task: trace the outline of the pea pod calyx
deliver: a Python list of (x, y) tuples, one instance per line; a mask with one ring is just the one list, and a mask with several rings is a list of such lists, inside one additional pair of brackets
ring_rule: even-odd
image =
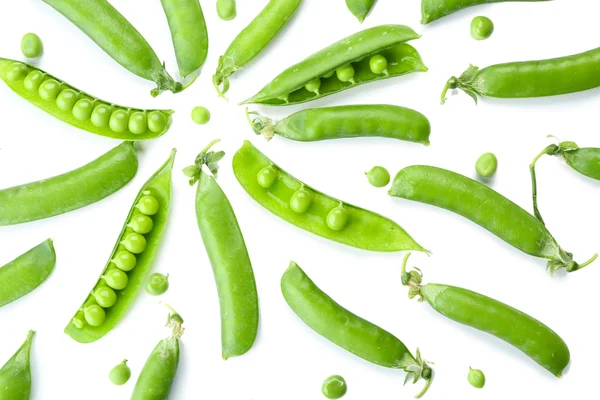
[(276, 122), (270, 118), (260, 114), (260, 113), (253, 111), (249, 111), (248, 106), (246, 109), (246, 116), (249, 123), (252, 127), (253, 131), (258, 135), (262, 135), (267, 141), (271, 140), (275, 134), (275, 128)]
[(217, 177), (218, 169), (218, 163), (225, 155), (224, 151), (213, 152), (215, 151), (209, 151), (212, 146), (220, 141), (222, 139), (215, 139), (208, 144), (197, 156), (193, 165), (184, 168), (183, 173), (190, 178), (189, 183), (191, 187), (199, 180), (202, 168), (205, 166), (209, 169), (213, 176)]
[(458, 78), (454, 76), (449, 79), (446, 84), (442, 92), (441, 97), (441, 104), (443, 105), (447, 99), (446, 95), (449, 90), (460, 89), (470, 96), (474, 100), (477, 105), (478, 101), (478, 94), (480, 97), (481, 94), (474, 85), (473, 83), (476, 76), (479, 71), (478, 67), (470, 65), (468, 69), (459, 76)]

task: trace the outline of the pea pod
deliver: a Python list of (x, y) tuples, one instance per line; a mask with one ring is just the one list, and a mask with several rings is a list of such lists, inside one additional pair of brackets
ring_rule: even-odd
[(515, 1), (520, 2), (549, 1), (547, 0), (421, 0), (422, 24), (427, 24), (446, 16), (469, 7), (474, 6), (492, 3), (505, 2), (509, 1), (513, 2)]
[[(209, 152), (210, 147), (219, 140), (210, 143), (197, 157), (194, 165), (185, 169), (186, 173), (190, 178), (190, 185), (198, 183), (195, 204), (198, 226), (211, 263), (218, 291), (221, 314), (222, 355), (225, 360), (231, 357), (243, 355), (251, 348), (257, 335), (259, 320), (258, 298), (254, 274), (243, 236), (233, 209), (226, 195), (216, 181), (217, 162), (224, 156), (223, 152)], [(205, 165), (212, 173), (204, 170)]]
[(249, 25), (240, 32), (229, 46), (223, 55), (219, 59), (219, 63), (216, 72), (213, 76), (213, 83), (217, 91), (222, 98), (230, 86), (229, 77), (247, 64), (253, 59), (269, 44), (285, 25), (294, 14), (302, 0), (270, 0), (263, 10), (259, 13)]
[(0, 307), (10, 303), (30, 293), (45, 281), (54, 269), (56, 261), (56, 255), (51, 238), (43, 242), (0, 268)]
[[(399, 76), (414, 72), (423, 72), (427, 71), (418, 52), (405, 42), (421, 37), (409, 27), (402, 25), (382, 25), (359, 32), (337, 42), (287, 69), (270, 82), (257, 94), (243, 102), (243, 104), (288, 105), (301, 103), (321, 98), (366, 83)], [(385, 68), (376, 67), (370, 62), (373, 58), (384, 61), (374, 64), (385, 65)]]
[(433, 371), (421, 357), (418, 349), (415, 358), (403, 343), (393, 335), (376, 325), (354, 314), (337, 303), (317, 286), (293, 260), (281, 279), (281, 290), (286, 301), (290, 307), (306, 325), (319, 334), (340, 347), (370, 362), (384, 367), (403, 370), (407, 373), (405, 383), (411, 380), (414, 384), (421, 378), (426, 381), (425, 388), (415, 397), (420, 398), (430, 386)]
[(373, 6), (376, 0), (346, 0), (347, 7), (354, 16), (362, 23), (369, 13)]
[[(121, 106), (98, 99), (72, 86), (40, 69), (25, 63), (8, 59), (0, 58), (0, 78), (17, 94), (42, 110), (66, 123), (95, 134), (116, 139), (135, 141), (153, 139), (162, 136), (170, 127), (173, 110), (151, 110), (139, 109)], [(141, 123), (136, 120), (141, 117)]]
[(26, 341), (22, 345), (17, 351), (4, 365), (0, 370), (0, 399), (5, 400), (28, 400), (30, 397), (32, 383), (30, 365), (30, 351), (35, 331), (29, 331)]
[(112, 58), (122, 66), (134, 74), (144, 79), (155, 82), (157, 87), (151, 91), (152, 96), (156, 96), (166, 89), (175, 93), (180, 92), (183, 88), (181, 84), (177, 82), (170, 76), (152, 48), (144, 38), (131, 24), (127, 19), (106, 0), (42, 0), (64, 16), (81, 30)]
[(249, 142), (247, 140), (234, 156), (233, 163), (234, 174), (241, 185), (258, 203), (274, 214), (300, 228), (336, 242), (366, 250), (387, 252), (411, 250), (426, 251), (401, 227), (391, 220), (373, 212), (354, 206), (320, 192), (301, 182), (274, 164)]
[(535, 217), (508, 199), (482, 183), (451, 171), (429, 166), (412, 166), (403, 169), (395, 176), (389, 195), (436, 206), (454, 212), (476, 223), (514, 247), (529, 255), (547, 259), (547, 267), (553, 273), (563, 268), (568, 272), (577, 271), (595, 260), (596, 256), (584, 263), (579, 264), (573, 260), (572, 254), (564, 251), (544, 225)]
[(175, 152), (174, 148), (168, 160), (142, 187), (136, 197), (114, 247), (99, 280), (65, 329), (66, 333), (79, 343), (88, 343), (98, 340), (114, 328), (131, 306), (144, 283), (151, 268), (166, 226), (170, 205), (172, 167), (174, 163)]
[(138, 166), (138, 161), (136, 152), (131, 142), (124, 142), (93, 161), (79, 168), (64, 174), (35, 182), (0, 190), (0, 226), (13, 225), (42, 219), (58, 215), (81, 208), (99, 201), (118, 191), (123, 187), (135, 176)]
[(342, 138), (363, 137), (383, 137), (409, 141), (428, 145), (431, 128), (429, 120), (422, 114), (411, 109), (390, 105), (351, 105), (343, 106), (301, 110), (279, 121), (274, 121), (267, 117), (255, 112), (248, 113), (250, 122), (256, 134), (262, 134), (268, 141), (276, 134), (295, 141), (315, 141)]
[(518, 310), (496, 300), (472, 291), (457, 287), (439, 284), (422, 284), (422, 273), (417, 269), (407, 272), (406, 265), (410, 254), (406, 254), (402, 270), (402, 283), (410, 288), (409, 293), (409, 298), (419, 297), (419, 301), (426, 300), (433, 309), (452, 320), (490, 334), (510, 344), (524, 353), (541, 366), (556, 376), (561, 377), (563, 371), (569, 363), (570, 357), (569, 349), (561, 337), (544, 324), (530, 316)]

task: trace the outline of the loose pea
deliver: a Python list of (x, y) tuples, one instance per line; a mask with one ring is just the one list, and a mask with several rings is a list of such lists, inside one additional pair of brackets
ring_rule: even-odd
[(168, 275), (166, 276), (160, 273), (152, 273), (146, 282), (146, 292), (152, 296), (156, 296), (164, 294), (169, 288)]
[(112, 131), (119, 133), (125, 132), (127, 130), (129, 117), (128, 113), (124, 110), (116, 110), (112, 112), (109, 121), (109, 126)]
[(135, 232), (143, 235), (148, 233), (152, 230), (153, 226), (153, 220), (146, 215), (140, 213), (135, 215), (131, 220), (128, 226), (134, 230)]
[(217, 0), (217, 8), (218, 16), (223, 20), (228, 21), (233, 19), (237, 16), (236, 0)]
[(11, 65), (6, 74), (7, 79), (12, 82), (20, 81), (24, 79), (27, 75), (28, 73), (28, 67), (21, 63), (16, 62)]
[(130, 131), (134, 134), (142, 134), (146, 132), (148, 127), (146, 115), (144, 112), (134, 112), (130, 117), (128, 125)]
[(23, 36), (21, 43), (21, 50), (24, 56), (28, 58), (35, 58), (41, 56), (43, 52), (43, 44), (39, 36), (34, 33), (28, 33)]
[(146, 194), (146, 195), (142, 196), (136, 206), (141, 213), (149, 216), (153, 215), (157, 213), (159, 209), (159, 204), (158, 200), (154, 197)]
[(201, 106), (197, 106), (193, 108), (191, 115), (192, 119), (196, 124), (203, 125), (209, 122), (211, 116), (210, 111), (206, 108)]
[(343, 66), (336, 69), (336, 75), (338, 79), (342, 82), (349, 82), (354, 83), (353, 79), (355, 74), (355, 70), (351, 64), (348, 64)]
[(116, 303), (117, 297), (116, 293), (111, 288), (106, 286), (102, 286), (96, 290), (93, 294), (94, 297), (99, 306), (103, 308), (107, 308), (111, 307)]
[(323, 382), (322, 387), (322, 391), (323, 395), (329, 399), (338, 399), (342, 397), (346, 394), (347, 390), (347, 385), (345, 380), (342, 376), (338, 375), (334, 375), (329, 377)]
[(314, 92), (315, 94), (319, 95), (319, 91), (321, 84), (321, 80), (318, 78), (316, 78), (305, 85), (305, 89), (310, 92)]
[(137, 260), (135, 256), (128, 251), (122, 250), (117, 253), (112, 261), (118, 268), (124, 271), (131, 271), (136, 266)]
[(44, 78), (44, 74), (39, 71), (35, 70), (32, 70), (25, 78), (23, 84), (25, 88), (26, 89), (31, 92), (34, 92), (38, 90)]
[(347, 224), (349, 218), (349, 214), (347, 210), (342, 207), (344, 206), (340, 205), (329, 212), (326, 218), (326, 224), (331, 230), (338, 231), (342, 230)]
[(108, 126), (111, 115), (111, 109), (108, 105), (102, 104), (98, 104), (94, 109), (91, 115), (90, 120), (92, 124), (96, 127), (100, 128)]
[(38, 90), (38, 92), (41, 98), (46, 101), (54, 101), (57, 97), (60, 92), (60, 83), (53, 79), (48, 79), (41, 84)]
[(134, 254), (138, 254), (142, 253), (145, 249), (147, 244), (145, 237), (137, 233), (128, 233), (125, 237), (122, 243), (127, 250)]
[(84, 121), (90, 118), (92, 112), (94, 107), (92, 101), (88, 99), (85, 98), (78, 100), (75, 104), (73, 108), (72, 113), (75, 118), (80, 121)]
[(268, 166), (259, 171), (257, 175), (257, 181), (259, 185), (265, 189), (271, 187), (274, 183), (278, 176), (277, 172), (273, 166)]
[(151, 132), (156, 133), (162, 132), (165, 128), (167, 124), (167, 117), (162, 113), (158, 111), (154, 111), (148, 114), (148, 128)]
[(390, 175), (388, 171), (383, 167), (379, 166), (375, 166), (369, 171), (365, 173), (367, 177), (370, 184), (374, 186), (379, 188), (384, 187), (390, 182)]
[(485, 153), (480, 156), (476, 162), (475, 168), (478, 175), (482, 177), (490, 177), (495, 174), (498, 164), (497, 157), (492, 153)]
[(77, 101), (78, 97), (77, 93), (71, 89), (65, 89), (59, 93), (56, 99), (56, 104), (59, 109), (63, 111), (71, 111)]
[(472, 369), (470, 366), (470, 370), (468, 376), (468, 380), (471, 385), (476, 388), (483, 388), (485, 384), (485, 376), (483, 372), (481, 370), (477, 369)]
[(294, 211), (301, 214), (306, 212), (310, 206), (312, 202), (311, 194), (307, 189), (301, 188), (294, 193), (290, 199), (290, 208)]
[(388, 64), (387, 60), (384, 56), (380, 55), (375, 55), (370, 59), (369, 63), (371, 72), (375, 74), (386, 74), (387, 76), (387, 68)]
[(103, 277), (107, 285), (111, 288), (117, 290), (121, 290), (127, 287), (128, 281), (128, 277), (126, 273), (119, 269), (115, 268), (108, 271)]
[(483, 16), (477, 16), (472, 20), (471, 25), (471, 36), (476, 40), (483, 40), (489, 38), (492, 34), (494, 30), (494, 25), (492, 21), (488, 18)]
[(106, 314), (103, 308), (98, 305), (94, 304), (84, 308), (84, 317), (87, 323), (92, 326), (95, 327), (101, 326), (104, 322), (106, 318)]
[(127, 360), (123, 360), (122, 362), (110, 370), (109, 374), (109, 378), (112, 383), (119, 386), (124, 384), (130, 379), (131, 375), (131, 370), (127, 364)]

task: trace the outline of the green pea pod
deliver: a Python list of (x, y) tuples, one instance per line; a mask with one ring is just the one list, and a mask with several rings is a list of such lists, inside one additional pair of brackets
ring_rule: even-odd
[(395, 176), (389, 195), (440, 207), (458, 214), (476, 223), (514, 247), (529, 255), (547, 259), (548, 269), (553, 273), (562, 268), (571, 273), (586, 266), (594, 260), (596, 256), (584, 263), (579, 264), (573, 260), (572, 254), (564, 251), (544, 225), (535, 217), (508, 199), (482, 183), (451, 171), (429, 166), (412, 166), (403, 169)]
[[(274, 164), (249, 142), (247, 140), (234, 156), (233, 163), (234, 174), (241, 185), (258, 203), (274, 214), (296, 226), (320, 236), (349, 246), (372, 251), (389, 252), (410, 250), (425, 251), (404, 229), (391, 220), (373, 212), (349, 204), (320, 192), (298, 180)], [(265, 173), (272, 178), (266, 183), (262, 177)]]
[[(233, 209), (227, 197), (215, 179), (217, 163), (225, 153), (208, 151), (217, 140), (210, 143), (196, 158), (194, 166), (186, 168), (186, 172), (190, 178), (190, 185), (198, 183), (195, 204), (197, 221), (212, 267), (218, 291), (221, 314), (222, 355), (225, 360), (231, 357), (243, 355), (251, 348), (257, 335), (259, 320), (258, 298), (254, 274), (244, 239)], [(203, 165), (212, 170), (212, 175), (206, 172)]]
[(106, 0), (42, 0), (64, 16), (81, 30), (112, 58), (129, 71), (141, 78), (155, 82), (157, 87), (151, 91), (153, 98), (165, 90), (169, 90), (175, 93), (179, 92), (183, 89), (181, 84), (177, 82), (170, 76), (152, 48), (144, 38), (131, 24), (127, 19)]
[(76, 341), (82, 343), (91, 343), (101, 338), (114, 328), (130, 308), (143, 285), (153, 264), (157, 251), (165, 230), (169, 212), (171, 195), (171, 176), (176, 151), (173, 149), (167, 161), (142, 187), (136, 197), (101, 276), (81, 307), (66, 327), (64, 331)]
[(285, 25), (295, 12), (302, 0), (270, 0), (263, 10), (259, 13), (249, 25), (240, 32), (229, 46), (224, 54), (219, 59), (219, 64), (216, 72), (213, 78), (213, 83), (217, 91), (222, 98), (228, 90), (230, 85), (228, 77), (246, 65), (253, 59), (269, 44)]
[(208, 51), (208, 34), (203, 12), (199, 0), (161, 0), (163, 8), (168, 20), (180, 74), (184, 78), (201, 67), (206, 59)]
[(496, 300), (472, 291), (457, 287), (439, 284), (422, 284), (422, 273), (417, 268), (407, 273), (406, 266), (410, 254), (406, 254), (402, 270), (402, 281), (404, 285), (409, 286), (409, 298), (419, 297), (419, 301), (426, 300), (434, 310), (452, 320), (490, 334), (514, 346), (551, 373), (560, 378), (570, 359), (569, 349), (561, 337), (544, 324), (530, 316), (518, 310)]
[(492, 3), (505, 2), (509, 1), (514, 2), (526, 2), (549, 1), (547, 0), (422, 0), (421, 2), (422, 24), (427, 24), (446, 16), (469, 7), (474, 6)]
[(72, 211), (100, 201), (121, 189), (135, 176), (138, 166), (138, 161), (136, 152), (131, 142), (124, 142), (93, 161), (79, 168), (64, 174), (35, 182), (0, 190), (0, 226), (13, 225), (51, 217)]
[(30, 351), (35, 331), (29, 331), (26, 341), (23, 344), (17, 351), (4, 365), (0, 370), (0, 399), (5, 400), (28, 400), (30, 397), (32, 382), (31, 382), (30, 359)]
[[(337, 42), (285, 70), (256, 94), (241, 104), (288, 105), (301, 103), (321, 98), (366, 83), (399, 76), (414, 72), (423, 72), (427, 71), (418, 52), (405, 42), (421, 37), (409, 27), (402, 25), (382, 25), (359, 32)], [(372, 57), (381, 57), (388, 66), (380, 71), (371, 67)], [(339, 72), (343, 67), (344, 73)]]
[(420, 397), (428, 390), (431, 381), (433, 371), (422, 358), (418, 349), (415, 358), (403, 343), (393, 335), (376, 325), (354, 314), (337, 303), (317, 286), (293, 260), (281, 279), (281, 290), (286, 301), (297, 316), (314, 331), (340, 347), (374, 364), (389, 368), (401, 369), (407, 372), (405, 383), (411, 380), (415, 384), (421, 377), (427, 382), (425, 388), (416, 398)]
[(431, 128), (429, 120), (422, 114), (411, 109), (390, 105), (352, 105), (301, 110), (279, 121), (274, 121), (256, 112), (248, 112), (250, 122), (255, 132), (262, 135), (269, 141), (275, 134), (292, 140), (306, 142), (341, 138), (366, 137), (383, 137), (409, 141), (429, 145), (429, 139)]
[(48, 239), (0, 268), (0, 307), (10, 303), (30, 293), (45, 281), (54, 269), (56, 261), (56, 255), (53, 244), (52, 239)]
[[(78, 89), (38, 68), (22, 62), (8, 59), (0, 58), (0, 78), (18, 95), (49, 114), (66, 123), (95, 134), (116, 139), (135, 141), (152, 139), (162, 136), (170, 128), (173, 110), (147, 110), (121, 106), (101, 100)], [(135, 119), (138, 114), (143, 116), (142, 124), (135, 125)]]
[(362, 23), (365, 19), (369, 13), (373, 6), (376, 0), (346, 0), (347, 7), (352, 14)]

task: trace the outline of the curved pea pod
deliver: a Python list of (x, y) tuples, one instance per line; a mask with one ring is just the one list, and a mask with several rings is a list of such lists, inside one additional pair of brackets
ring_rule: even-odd
[(29, 331), (26, 341), (22, 345), (17, 351), (4, 365), (0, 370), (0, 399), (5, 400), (28, 400), (30, 397), (32, 381), (30, 366), (30, 351), (35, 331)]
[(543, 323), (524, 313), (499, 301), (469, 290), (457, 287), (440, 284), (422, 284), (422, 274), (417, 268), (407, 273), (406, 266), (409, 254), (404, 258), (402, 278), (403, 284), (409, 287), (409, 298), (419, 297), (419, 301), (426, 300), (433, 309), (448, 318), (457, 322), (490, 334), (508, 343), (521, 351), (541, 366), (556, 376), (560, 378), (570, 359), (570, 353), (566, 344), (561, 337)]
[(22, 185), (0, 190), (0, 226), (13, 225), (43, 219), (76, 210), (104, 199), (124, 187), (137, 174), (138, 161), (136, 152), (131, 142), (124, 142), (93, 161), (79, 168), (61, 175)]
[(56, 261), (56, 255), (53, 244), (51, 239), (48, 239), (0, 268), (0, 307), (10, 303), (30, 293), (44, 282), (54, 269)]
[[(142, 187), (136, 197), (102, 274), (100, 278), (82, 305), (65, 329), (66, 333), (79, 343), (88, 343), (96, 341), (111, 331), (124, 316), (131, 306), (144, 283), (151, 268), (166, 227), (170, 205), (172, 170), (176, 151), (173, 149), (167, 161)], [(85, 311), (93, 308), (94, 315), (90, 315)], [(118, 278), (118, 282), (113, 282), (114, 277)]]
[(347, 7), (354, 16), (362, 23), (369, 13), (373, 6), (376, 0), (346, 0)]
[(403, 342), (390, 333), (376, 325), (354, 314), (337, 303), (317, 286), (293, 260), (281, 279), (281, 289), (286, 302), (298, 317), (314, 331), (340, 347), (371, 363), (392, 369), (401, 369), (407, 372), (405, 383), (412, 379), (412, 383), (416, 383), (421, 378), (427, 381), (425, 387), (416, 397), (421, 397), (427, 390), (431, 382), (432, 372), (426, 361), (422, 360), (419, 349), (416, 353), (416, 357), (412, 355)]
[(514, 247), (529, 255), (547, 259), (547, 267), (553, 273), (562, 268), (569, 272), (574, 272), (586, 266), (594, 260), (596, 256), (584, 263), (579, 264), (573, 260), (572, 254), (563, 250), (549, 231), (538, 219), (513, 202), (482, 183), (448, 170), (429, 166), (410, 166), (398, 172), (389, 191), (389, 195), (432, 205), (454, 212), (474, 222)]
[(263, 10), (259, 13), (249, 25), (236, 36), (223, 55), (219, 59), (219, 63), (216, 72), (213, 76), (213, 83), (217, 91), (222, 98), (230, 86), (229, 77), (247, 64), (257, 56), (275, 37), (286, 24), (296, 11), (302, 0), (270, 0)]
[[(40, 69), (25, 63), (0, 57), (0, 78), (18, 95), (49, 114), (62, 121), (91, 133), (111, 138), (132, 141), (153, 139), (162, 136), (169, 129), (172, 119), (173, 110), (148, 110), (121, 106), (98, 99), (72, 86)], [(141, 124), (134, 126), (132, 122), (132, 116), (136, 119), (139, 114), (143, 116)]]
[(249, 112), (249, 120), (256, 134), (262, 134), (268, 141), (276, 134), (291, 140), (307, 142), (342, 138), (365, 137), (385, 137), (429, 145), (429, 139), (431, 128), (429, 120), (422, 114), (411, 109), (392, 105), (352, 105), (301, 110), (279, 121), (274, 121), (255, 112)]
[[(423, 72), (427, 71), (417, 50), (405, 42), (421, 37), (409, 27), (401, 25), (382, 25), (359, 32), (337, 42), (287, 69), (270, 82), (257, 94), (241, 104), (288, 105), (301, 103), (321, 98), (366, 83), (399, 76), (414, 72)], [(371, 67), (371, 59), (376, 56), (382, 56), (387, 67), (375, 74)], [(340, 68), (354, 70), (341, 81), (338, 74)]]
[(474, 6), (492, 3), (505, 2), (509, 1), (526, 2), (548, 1), (550, 0), (422, 0), (421, 2), (422, 24), (427, 24), (446, 16), (469, 7)]
[[(320, 236), (349, 246), (372, 251), (389, 252), (410, 250), (427, 251), (422, 247), (401, 227), (391, 220), (373, 212), (349, 204), (320, 192), (298, 180), (274, 164), (249, 142), (247, 140), (234, 156), (233, 163), (234, 174), (241, 185), (252, 198), (272, 213), (300, 228)], [(265, 171), (271, 173), (272, 179), (267, 182), (259, 182), (258, 179)]]

